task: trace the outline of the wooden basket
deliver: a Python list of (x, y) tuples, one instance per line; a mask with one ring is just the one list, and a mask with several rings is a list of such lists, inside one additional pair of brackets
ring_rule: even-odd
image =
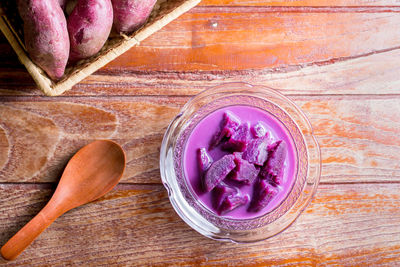
[(159, 0), (156, 4), (147, 23), (140, 29), (129, 35), (111, 35), (101, 51), (91, 58), (81, 61), (72, 66), (68, 66), (62, 79), (57, 82), (52, 81), (45, 72), (31, 61), (26, 51), (23, 39), (22, 22), (18, 15), (15, 8), (7, 8), (5, 4), (0, 9), (0, 28), (15, 51), (19, 59), (33, 78), (37, 85), (46, 95), (51, 96), (59, 95), (68, 90), (85, 78), (111, 61), (131, 48), (140, 44), (140, 42), (198, 4), (202, 0)]

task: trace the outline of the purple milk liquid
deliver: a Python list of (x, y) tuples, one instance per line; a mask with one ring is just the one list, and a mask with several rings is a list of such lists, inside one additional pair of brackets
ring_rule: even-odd
[[(208, 153), (215, 161), (230, 153), (222, 150), (218, 147), (208, 151), (210, 141), (215, 133), (219, 131), (223, 115), (227, 111), (231, 112), (243, 122), (250, 122), (250, 125), (254, 125), (261, 121), (267, 130), (272, 143), (279, 140), (284, 140), (287, 145), (287, 154), (283, 169), (282, 184), (278, 186), (279, 192), (266, 207), (257, 212), (251, 212), (247, 211), (248, 207), (250, 203), (239, 207), (221, 217), (236, 219), (249, 219), (261, 216), (275, 209), (286, 197), (290, 191), (293, 185), (297, 170), (297, 155), (294, 143), (286, 128), (271, 114), (259, 108), (243, 105), (236, 105), (219, 109), (208, 115), (196, 125), (189, 137), (185, 146), (184, 157), (184, 169), (185, 177), (195, 197), (207, 208), (217, 214), (213, 206), (212, 201), (211, 192), (205, 192), (202, 188), (201, 171), (198, 165), (197, 158), (197, 149), (202, 148), (207, 148)], [(248, 194), (251, 198), (253, 190), (253, 185), (242, 185), (234, 183), (240, 189), (243, 194)], [(233, 185), (227, 178), (223, 182)]]

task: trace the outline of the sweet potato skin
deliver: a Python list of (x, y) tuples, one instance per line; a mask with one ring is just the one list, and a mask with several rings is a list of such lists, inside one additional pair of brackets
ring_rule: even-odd
[(20, 15), (24, 22), (24, 33), (25, 45), (28, 53), (33, 62), (43, 69), (51, 79), (58, 80), (63, 76), (69, 55), (70, 44), (67, 29), (67, 23), (63, 12), (57, 0), (18, 0), (18, 8)]
[(145, 23), (151, 12), (157, 0), (112, 0), (114, 11), (114, 27), (117, 32), (121, 32), (126, 33), (131, 32), (137, 29)]
[(113, 19), (113, 12), (112, 5), (110, 0), (79, 0), (77, 4), (68, 18), (67, 25), (71, 44), (70, 57), (70, 61), (74, 62), (74, 61), (90, 57), (97, 53), (104, 45), (111, 31)]

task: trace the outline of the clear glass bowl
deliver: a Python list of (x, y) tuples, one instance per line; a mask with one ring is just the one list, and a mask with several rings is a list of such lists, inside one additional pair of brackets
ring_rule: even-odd
[[(301, 110), (290, 100), (273, 89), (261, 86), (255, 86), (244, 83), (229, 83), (206, 90), (189, 100), (169, 126), (164, 136), (160, 154), (160, 169), (163, 184), (167, 190), (171, 204), (180, 217), (190, 226), (203, 235), (213, 239), (242, 243), (260, 241), (278, 234), (289, 226), (297, 218), (310, 202), (317, 189), (320, 177), (320, 150), (309, 121)], [(268, 112), (281, 122), (293, 139), (297, 156), (296, 176), (292, 188), (284, 200), (273, 210), (259, 217), (250, 219), (234, 219), (219, 216), (208, 209), (197, 199), (186, 179), (183, 168), (185, 145), (189, 136), (196, 125), (209, 114), (223, 107), (233, 105), (248, 105), (262, 109)]]

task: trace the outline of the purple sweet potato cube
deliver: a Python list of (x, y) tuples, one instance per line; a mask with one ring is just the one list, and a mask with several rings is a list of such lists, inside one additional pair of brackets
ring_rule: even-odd
[(239, 193), (239, 192), (238, 188), (230, 186), (229, 186), (223, 182), (219, 183), (221, 184), (216, 185), (214, 189), (212, 191), (212, 197), (213, 205), (216, 210), (218, 210), (221, 205), (226, 197), (229, 195), (235, 195)]
[(204, 178), (204, 186), (206, 191), (209, 192), (218, 184), (223, 180), (224, 180), (229, 173), (234, 169), (236, 165), (234, 161), (235, 156), (233, 155), (225, 155), (225, 156), (218, 160), (212, 163), (208, 170), (207, 171)]
[(231, 137), (223, 144), (223, 149), (242, 152), (246, 149), (247, 145), (249, 142), (251, 137), (250, 136), (250, 128), (249, 123), (244, 123), (238, 127), (236, 131), (232, 133)]
[(223, 114), (223, 118), (221, 124), (220, 129), (213, 137), (210, 143), (210, 147), (209, 148), (210, 150), (214, 148), (220, 144), (224, 138), (229, 138), (238, 128), (240, 124), (240, 120), (233, 114), (232, 113), (227, 111)]
[(267, 160), (268, 154), (268, 149), (269, 139), (266, 137), (261, 137), (263, 138), (252, 139), (249, 143), (246, 150), (243, 154), (243, 159), (247, 160), (250, 164), (251, 163), (261, 166), (264, 165), (265, 161)]
[(234, 158), (236, 166), (231, 175), (228, 177), (232, 180), (233, 180), (247, 184), (251, 184), (257, 177), (259, 172), (259, 168), (255, 167), (254, 164), (252, 164), (242, 158), (242, 153), (238, 153), (236, 152), (234, 153), (235, 159)]
[(205, 148), (199, 148), (197, 151), (197, 155), (198, 165), (201, 171), (206, 171), (211, 165), (213, 161), (211, 157), (207, 152)]
[(266, 136), (267, 136), (267, 130), (265, 126), (260, 122), (258, 122), (258, 123), (252, 126), (251, 129), (251, 133), (252, 133), (254, 137), (259, 138)]
[(214, 197), (214, 206), (219, 215), (224, 214), (242, 205), (244, 205), (249, 201), (249, 197), (246, 195), (241, 195), (239, 190), (237, 188), (231, 187), (225, 184), (221, 183), (216, 186), (213, 191)]
[(268, 205), (268, 204), (277, 193), (278, 192), (276, 188), (275, 188), (271, 185), (265, 180), (258, 180), (254, 185), (254, 189), (252, 198), (248, 211), (257, 212)]
[(268, 149), (269, 152), (267, 161), (260, 171), (260, 178), (266, 180), (273, 185), (277, 185), (281, 184), (281, 182), (283, 167), (287, 152), (287, 145), (282, 139), (270, 145)]
[(249, 197), (246, 195), (228, 195), (224, 200), (218, 210), (219, 214), (224, 214), (242, 205), (244, 205), (249, 201)]

